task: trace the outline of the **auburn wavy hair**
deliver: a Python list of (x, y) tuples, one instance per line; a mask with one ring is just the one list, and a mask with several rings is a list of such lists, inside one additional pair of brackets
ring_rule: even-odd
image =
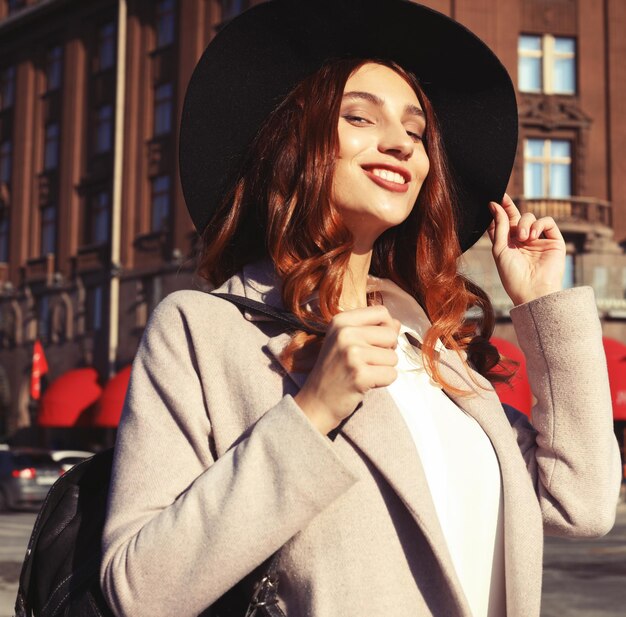
[[(403, 223), (384, 232), (375, 243), (370, 273), (391, 280), (419, 301), (433, 324), (422, 343), (425, 366), (434, 381), (446, 386), (439, 372), (435, 347), (437, 339), (456, 352), (467, 351), (469, 363), (490, 381), (508, 381), (514, 372), (489, 342), (495, 323), (493, 307), (486, 293), (456, 270), (461, 251), (456, 230), (457, 202), (434, 109), (414, 76), (392, 61), (372, 59), (342, 59), (330, 62), (298, 84), (265, 121), (247, 153), (233, 187), (211, 219), (203, 234), (197, 274), (217, 287), (247, 264), (269, 255), (281, 280), (284, 307), (305, 322), (323, 327), (339, 312), (339, 300), (354, 241), (331, 200), (335, 158), (338, 151), (338, 119), (344, 87), (350, 75), (365, 63), (372, 62), (389, 67), (407, 81), (415, 91), (426, 116), (425, 148), (431, 164), (412, 212)], [(297, 331), (284, 353), (284, 360), (291, 367), (321, 344), (322, 337)], [(480, 308), (480, 320), (466, 319), (469, 308)], [(307, 302), (316, 292), (319, 299), (315, 311), (307, 308)]]

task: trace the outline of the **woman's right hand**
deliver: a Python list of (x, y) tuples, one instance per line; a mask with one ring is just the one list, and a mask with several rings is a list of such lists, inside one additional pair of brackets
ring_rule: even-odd
[(392, 318), (385, 306), (378, 305), (343, 312), (336, 315), (331, 321), (318, 357), (304, 385), (294, 399), (315, 426), (325, 435), (335, 428), (352, 413), (370, 389), (390, 385), (397, 377), (395, 366), (398, 360), (395, 350), (401, 323)]

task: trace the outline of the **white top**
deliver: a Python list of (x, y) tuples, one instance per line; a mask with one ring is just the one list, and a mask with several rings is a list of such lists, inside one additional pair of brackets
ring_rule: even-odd
[[(424, 311), (414, 299), (391, 281), (370, 277), (369, 291), (380, 291), (385, 306), (402, 325), (398, 341), (398, 379), (387, 388), (403, 416), (415, 443), (428, 483), (434, 504), (453, 563), (474, 617), (502, 617), (506, 614), (501, 476), (498, 462), (490, 440), (477, 422), (449, 399), (439, 386), (431, 381), (423, 366), (421, 350), (410, 342), (407, 333), (421, 343), (430, 324)], [(439, 341), (436, 348), (439, 354), (451, 353)]]

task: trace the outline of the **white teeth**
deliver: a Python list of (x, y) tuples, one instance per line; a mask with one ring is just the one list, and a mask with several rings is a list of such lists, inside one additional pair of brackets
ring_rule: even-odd
[(372, 171), (373, 174), (386, 180), (399, 184), (405, 184), (405, 180), (401, 174), (388, 170), (384, 169), (374, 168)]

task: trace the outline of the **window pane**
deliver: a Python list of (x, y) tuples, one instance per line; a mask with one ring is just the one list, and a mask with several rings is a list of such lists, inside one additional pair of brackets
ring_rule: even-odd
[(540, 92), (542, 87), (541, 78), (541, 58), (536, 58), (520, 56), (518, 67), (518, 72), (519, 88), (521, 91), (532, 92)]
[(103, 289), (101, 285), (93, 289), (91, 320), (91, 325), (92, 330), (100, 330), (102, 326), (103, 305)]
[(44, 340), (48, 338), (49, 330), (49, 317), (50, 313), (49, 308), (49, 296), (41, 296), (39, 301), (38, 322), (38, 336)]
[(45, 170), (55, 169), (58, 165), (59, 128), (57, 123), (46, 125), (45, 138), (44, 165)]
[(541, 51), (542, 47), (541, 40), (541, 36), (523, 35), (519, 37), (519, 50), (528, 51)]
[(0, 109), (6, 109), (12, 106), (14, 102), (15, 76), (15, 67), (9, 67), (0, 72)]
[(106, 105), (97, 110), (96, 121), (96, 153), (101, 153), (110, 151), (112, 147), (112, 108), (110, 105)]
[(528, 198), (535, 198), (544, 196), (544, 176), (543, 178), (544, 166), (540, 163), (525, 163), (524, 184), (524, 196)]
[(553, 140), (550, 142), (551, 156), (552, 159), (557, 158), (571, 158), (571, 143), (566, 140)]
[(41, 209), (41, 256), (56, 252), (56, 206), (50, 205)]
[(62, 49), (60, 46), (56, 46), (48, 51), (46, 75), (46, 91), (52, 91), (60, 88), (62, 68)]
[(157, 6), (157, 47), (159, 48), (170, 44), (174, 42), (174, 36), (175, 32), (174, 23), (174, 0), (161, 0)]
[(155, 91), (155, 116), (154, 135), (161, 135), (169, 133), (172, 128), (172, 110), (173, 88), (171, 82), (157, 87)]
[(109, 241), (110, 211), (110, 197), (108, 191), (101, 191), (94, 195), (89, 202), (89, 208), (86, 214), (87, 218), (87, 233), (86, 244), (103, 244)]
[(170, 180), (169, 176), (161, 176), (154, 178), (152, 184), (152, 210), (151, 231), (161, 231), (167, 229), (169, 225), (170, 207)]
[(115, 25), (112, 23), (108, 23), (101, 28), (99, 32), (98, 66), (100, 71), (113, 67), (115, 60)]
[(549, 196), (555, 198), (562, 198), (571, 196), (571, 180), (570, 165), (558, 164), (552, 164), (550, 170), (550, 179)]
[(556, 58), (554, 62), (553, 79), (553, 90), (555, 93), (568, 94), (575, 94), (575, 65), (574, 58)]
[(12, 158), (12, 147), (10, 141), (5, 141), (0, 144), (0, 183), (10, 183), (11, 178)]
[(562, 282), (563, 288), (570, 288), (574, 286), (575, 282), (574, 261), (574, 257), (572, 253), (567, 253), (565, 259), (565, 268), (563, 280)]
[(4, 211), (0, 211), (0, 261), (5, 263), (8, 261), (9, 245), (9, 224), (8, 215), (5, 209)]
[(530, 157), (542, 157), (544, 154), (544, 140), (536, 139), (529, 139), (525, 141), (526, 145), (526, 149), (525, 156)]
[(554, 40), (554, 49), (556, 53), (575, 53), (575, 40), (571, 38), (555, 37)]

